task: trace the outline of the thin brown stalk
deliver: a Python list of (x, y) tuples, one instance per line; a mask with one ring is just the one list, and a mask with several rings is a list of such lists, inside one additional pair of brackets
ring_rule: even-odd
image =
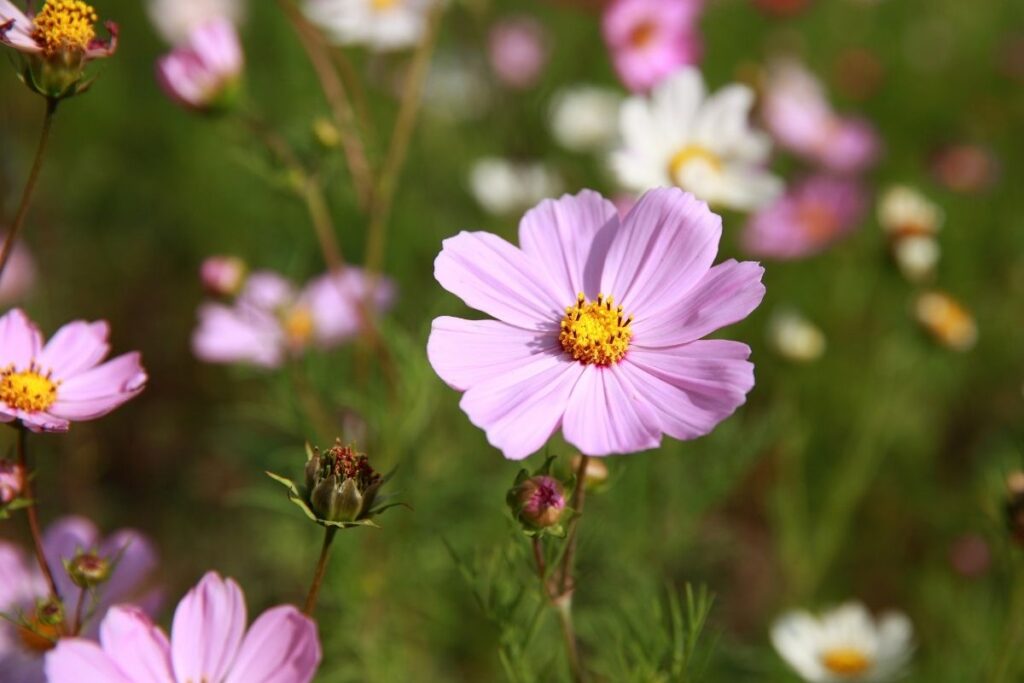
[(17, 450), (18, 462), (24, 474), (24, 497), (30, 501), (25, 509), (30, 533), (37, 562), (46, 581), (52, 598), (56, 601), (60, 600), (59, 592), (52, 572), (46, 559), (37, 512), (37, 502), (34, 492), (33, 478), (28, 467), (27, 446), (27, 429), (22, 425), (18, 425)]
[(324, 539), (320, 555), (315, 569), (314, 576), (306, 599), (303, 612), (308, 616), (312, 617), (315, 610), (319, 594), (325, 574), (331, 546), (339, 527), (332, 526), (326, 528)]

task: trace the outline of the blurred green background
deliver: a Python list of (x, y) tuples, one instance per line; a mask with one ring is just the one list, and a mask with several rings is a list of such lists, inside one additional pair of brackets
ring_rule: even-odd
[[(614, 192), (600, 159), (559, 150), (545, 125), (552, 93), (579, 80), (616, 87), (595, 12), (529, 0), (451, 2), (437, 54), (485, 69), (486, 34), (493, 20), (511, 13), (537, 16), (554, 36), (552, 61), (539, 86), (525, 93), (489, 90), (481, 117), (457, 122), (425, 109), (396, 196), (384, 269), (399, 285), (398, 305), (381, 326), (399, 372), (394, 395), (358, 347), (309, 354), (294, 366), (273, 373), (203, 364), (188, 349), (202, 292), (196, 272), (204, 256), (229, 252), (302, 281), (325, 270), (304, 209), (273, 175), (262, 152), (239, 125), (179, 111), (157, 89), (152, 63), (167, 48), (152, 30), (141, 2), (106, 0), (96, 9), (121, 24), (122, 46), (90, 93), (62, 105), (25, 235), (42, 275), (24, 306), (48, 334), (70, 318), (109, 319), (116, 351), (141, 349), (151, 380), (145, 394), (101, 421), (77, 424), (68, 435), (33, 437), (43, 522), (71, 512), (88, 515), (106, 530), (132, 525), (152, 535), (161, 549), (169, 606), (210, 567), (240, 580), (251, 610), (304, 597), (321, 537), (262, 472), (300, 474), (305, 439), (325, 447), (337, 436), (356, 439), (380, 470), (399, 466), (392, 486), (415, 510), (393, 510), (379, 520), (383, 528), (346, 531), (337, 540), (319, 611), (325, 681), (492, 681), (506, 678), (498, 652), (514, 653), (525, 680), (558, 681), (566, 676), (556, 622), (546, 613), (527, 646), (524, 631), (536, 598), (511, 606), (520, 587), (533, 588), (527, 544), (504, 509), (504, 495), (520, 466), (505, 461), (458, 409), (458, 396), (434, 375), (423, 353), (431, 319), (443, 313), (476, 317), (434, 282), (431, 268), (442, 239), (464, 228), (487, 229), (514, 240), (516, 220), (485, 215), (468, 193), (468, 168), (481, 155), (536, 157), (559, 166), (570, 192), (585, 187)], [(610, 461), (614, 485), (589, 501), (582, 532), (577, 610), (584, 654), (601, 681), (670, 680), (654, 672), (670, 657), (665, 595), (689, 582), (707, 585), (717, 596), (703, 647), (709, 656), (705, 681), (792, 681), (766, 638), (771, 619), (785, 608), (827, 606), (851, 598), (905, 611), (915, 624), (918, 647), (910, 680), (958, 683), (985, 679), (1003, 634), (1017, 548), (1008, 544), (1001, 519), (1002, 476), (1021, 462), (1024, 313), (1024, 101), (1019, 60), (1024, 42), (1024, 6), (1016, 0), (820, 0), (793, 18), (768, 17), (746, 0), (710, 1), (701, 23), (706, 46), (702, 69), (713, 88), (740, 77), (780, 49), (796, 51), (830, 87), (839, 109), (862, 111), (880, 128), (888, 151), (871, 184), (908, 183), (921, 189), (947, 212), (938, 282), (975, 313), (981, 335), (975, 349), (961, 354), (939, 347), (918, 328), (909, 313), (914, 292), (887, 260), (884, 236), (873, 217), (836, 249), (806, 261), (767, 265), (767, 300), (753, 316), (725, 333), (752, 345), (758, 380), (746, 406), (708, 437)], [(247, 100), (325, 172), (330, 205), (345, 255), (357, 263), (365, 247), (366, 219), (356, 209), (340, 153), (317, 148), (311, 126), (329, 112), (304, 51), (274, 2), (252, 2), (244, 28)], [(8, 70), (0, 75), (0, 216), (11, 216), (33, 153), (44, 105)], [(779, 305), (796, 305), (826, 332), (829, 350), (814, 364), (795, 365), (776, 356), (765, 341), (768, 316)], [(928, 164), (937, 150), (950, 143), (979, 144), (996, 155), (999, 174), (987, 189), (963, 194), (938, 184)], [(380, 159), (398, 107), (387, 83), (408, 57), (373, 57), (354, 49), (349, 56), (366, 83), (375, 161)], [(836, 86), (851, 51), (867, 51), (881, 67), (881, 85), (865, 98)], [(982, 536), (993, 553), (991, 567), (970, 579), (954, 571), (950, 547), (967, 533)], [(744, 217), (727, 213), (722, 258), (731, 257)], [(0, 535), (23, 539), (17, 518), (0, 526)], [(556, 437), (549, 452), (570, 457), (570, 449)], [(13, 444), (14, 430), (0, 432), (0, 450)]]

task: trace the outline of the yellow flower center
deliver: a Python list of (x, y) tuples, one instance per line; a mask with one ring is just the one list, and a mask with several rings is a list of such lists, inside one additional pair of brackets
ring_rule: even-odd
[(44, 411), (56, 401), (58, 384), (51, 380), (49, 373), (43, 375), (38, 372), (36, 366), (32, 365), (27, 371), (15, 372), (12, 366), (0, 372), (0, 400), (10, 406), (26, 412), (33, 412)]
[(653, 40), (657, 33), (657, 25), (652, 21), (646, 21), (640, 23), (633, 28), (629, 35), (629, 42), (632, 47), (636, 49), (641, 49), (649, 45)]
[(283, 326), (287, 340), (292, 347), (301, 347), (306, 345), (312, 337), (314, 330), (314, 321), (312, 315), (308, 309), (301, 307), (296, 307), (287, 312), (283, 319)]
[(815, 242), (823, 242), (832, 238), (839, 226), (835, 212), (827, 205), (821, 202), (804, 202), (798, 210), (799, 222), (806, 234)]
[(615, 307), (613, 298), (599, 294), (594, 302), (588, 302), (584, 294), (579, 293), (576, 304), (566, 308), (566, 313), (561, 322), (559, 338), (562, 348), (576, 360), (582, 363), (606, 366), (619, 362), (627, 351), (632, 336), (631, 325), (632, 317), (624, 317), (622, 306)]
[(371, 5), (374, 10), (379, 11), (386, 11), (394, 8), (399, 2), (399, 0), (371, 0)]
[(93, 26), (98, 20), (98, 15), (92, 7), (81, 0), (47, 0), (40, 12), (34, 18), (35, 31), (33, 35), (42, 46), (45, 54), (52, 55), (66, 49), (85, 51), (96, 35)]
[(720, 157), (705, 147), (691, 144), (685, 146), (674, 154), (669, 163), (669, 169), (670, 177), (677, 180), (684, 168), (692, 163), (701, 163), (706, 165), (716, 172), (720, 172), (722, 165), (722, 161)]
[(846, 647), (841, 647), (828, 650), (821, 655), (821, 662), (829, 672), (842, 676), (854, 676), (865, 673), (872, 665), (870, 658), (862, 651), (856, 648)]

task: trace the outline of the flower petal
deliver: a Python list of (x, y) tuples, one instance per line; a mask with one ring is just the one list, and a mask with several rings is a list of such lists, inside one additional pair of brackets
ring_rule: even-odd
[(747, 361), (751, 350), (744, 343), (722, 340), (703, 340), (668, 349), (649, 350), (632, 348), (622, 366), (631, 383), (656, 411), (661, 431), (677, 439), (686, 440), (705, 435), (742, 405), (754, 384), (753, 365)]
[(20, 410), (14, 410), (14, 417), (20, 420), (26, 428), (35, 433), (52, 432), (67, 432), (70, 426), (69, 421), (63, 418), (55, 416), (46, 412), (37, 411), (33, 412), (28, 412)]
[(632, 325), (634, 346), (645, 348), (675, 346), (696, 340), (720, 328), (746, 318), (761, 302), (766, 291), (761, 281), (764, 269), (755, 262), (730, 260), (714, 266), (706, 275), (686, 296), (682, 303), (658, 316), (651, 318), (638, 318)]
[(46, 344), (38, 356), (37, 363), (44, 371), (51, 370), (56, 380), (69, 377), (91, 368), (101, 361), (110, 350), (107, 341), (109, 334), (109, 326), (104, 320), (91, 323), (83, 321), (75, 321), (62, 326)]
[(25, 369), (37, 356), (42, 345), (42, 335), (36, 326), (25, 314), (22, 310), (17, 308), (11, 310), (0, 318), (0, 369), (12, 365), (17, 369)]
[(170, 647), (166, 635), (138, 608), (126, 605), (112, 608), (103, 619), (100, 629), (100, 638), (104, 651), (112, 658), (123, 673), (134, 683), (175, 683), (170, 660)]
[(618, 212), (614, 204), (594, 191), (585, 190), (576, 195), (566, 195), (557, 200), (546, 199), (525, 214), (519, 226), (519, 240), (522, 250), (529, 258), (542, 266), (553, 289), (563, 294), (565, 307), (573, 304), (578, 293), (582, 292), (592, 299), (599, 293), (602, 267), (612, 238), (619, 228)]
[(535, 263), (520, 250), (499, 237), (488, 233), (464, 231), (444, 241), (442, 250), (435, 261), (435, 278), (443, 287), (463, 300), (467, 305), (508, 323), (532, 330), (551, 321), (559, 321), (563, 315), (564, 308), (572, 302), (561, 301), (564, 295), (553, 290), (545, 279), (543, 267)]
[(560, 352), (557, 324), (552, 324), (550, 329), (540, 332), (529, 331), (496, 320), (468, 320), (445, 316), (434, 319), (427, 347), (427, 354), (433, 368), (444, 381), (457, 390), (464, 391), (474, 385), (483, 383), (515, 370), (541, 354), (550, 355)]
[(102, 542), (99, 549), (102, 554), (108, 557), (119, 557), (116, 567), (105, 585), (101, 598), (101, 605), (109, 605), (119, 602), (134, 602), (141, 597), (147, 581), (158, 566), (158, 553), (152, 541), (140, 532), (130, 529), (122, 529), (113, 533)]
[(777, 652), (801, 677), (808, 681), (815, 682), (827, 680), (827, 675), (819, 659), (820, 626), (813, 616), (803, 611), (786, 613), (774, 622), (771, 631), (771, 640)]
[(609, 251), (601, 282), (602, 293), (615, 298), (635, 320), (645, 319), (669, 307), (678, 305), (684, 297), (708, 272), (716, 255), (721, 234), (721, 218), (710, 211), (705, 203), (676, 188), (662, 188), (647, 192), (627, 216), (622, 229), (616, 234)]
[(595, 456), (632, 453), (657, 447), (661, 440), (657, 417), (652, 408), (622, 376), (620, 366), (604, 367), (588, 365), (573, 389), (563, 420), (563, 431), (566, 439), (586, 455)]
[(50, 683), (138, 683), (137, 681), (124, 675), (111, 657), (94, 642), (79, 638), (59, 639), (56, 648), (47, 654), (45, 660), (46, 680)]
[(545, 353), (487, 381), (473, 386), (463, 396), (460, 405), (473, 424), (485, 430), (490, 443), (501, 450), (507, 459), (521, 460), (541, 448), (560, 423), (572, 390), (584, 367), (560, 352), (550, 354)]
[(246, 635), (240, 651), (225, 683), (307, 683), (312, 680), (321, 659), (321, 650), (315, 623), (292, 606), (286, 605), (267, 610), (254, 623)]
[(278, 367), (283, 360), (284, 350), (283, 332), (279, 322), (271, 313), (251, 305), (242, 305), (232, 308), (219, 304), (204, 304), (198, 310), (199, 324), (192, 336), (192, 349), (197, 358), (210, 363), (225, 363), (246, 362), (269, 368)]
[(242, 591), (232, 579), (224, 580), (216, 572), (209, 572), (180, 602), (175, 612), (172, 627), (172, 659), (175, 676), (177, 681), (222, 681), (236, 658), (245, 628), (246, 608)]
[(85, 420), (97, 418), (108, 413), (140, 393), (144, 388), (148, 378), (141, 364), (141, 355), (137, 352), (132, 352), (118, 357), (92, 369), (65, 380), (59, 387), (57, 400), (49, 409), (54, 416), (71, 420)]

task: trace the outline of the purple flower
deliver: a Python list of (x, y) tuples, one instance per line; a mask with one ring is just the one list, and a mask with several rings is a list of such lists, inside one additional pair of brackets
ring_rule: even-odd
[[(94, 618), (86, 624), (83, 633), (90, 636), (96, 634), (98, 622), (113, 603), (133, 600), (151, 614), (158, 606), (161, 594), (148, 585), (159, 559), (152, 543), (141, 533), (128, 529), (119, 530), (103, 539), (93, 523), (81, 517), (65, 517), (53, 523), (44, 534), (44, 551), (62, 597), (73, 604), (80, 592), (63, 569), (63, 561), (72, 559), (79, 550), (97, 550), (100, 556), (120, 559), (107, 581), (98, 588), (98, 598), (93, 611)], [(13, 544), (0, 541), (0, 613), (15, 614), (20, 610), (31, 621), (38, 600), (48, 596), (47, 585), (33, 555)], [(0, 671), (5, 672), (4, 683), (39, 683), (43, 681), (43, 655), (49, 644), (5, 620), (0, 620)]]
[(770, 70), (763, 100), (763, 113), (766, 126), (780, 146), (829, 170), (840, 173), (853, 173), (862, 171), (873, 165), (879, 157), (881, 145), (878, 135), (873, 126), (864, 118), (836, 115), (828, 101), (821, 83), (802, 65), (794, 61), (784, 61), (774, 65)]
[(518, 17), (500, 21), (492, 27), (489, 37), (489, 56), (492, 69), (502, 83), (511, 88), (525, 90), (536, 84), (548, 60), (547, 36), (543, 25), (530, 17)]
[(700, 338), (747, 316), (763, 300), (762, 269), (757, 263), (728, 261), (712, 267), (721, 235), (721, 219), (693, 196), (673, 187), (648, 191), (621, 222), (614, 204), (592, 191), (543, 202), (525, 215), (519, 228), (520, 249), (488, 232), (464, 232), (446, 240), (435, 262), (435, 276), (441, 285), (471, 306), (498, 320), (434, 319), (427, 350), (431, 364), (444, 381), (464, 394), (459, 405), (508, 459), (523, 459), (539, 449), (560, 426), (567, 441), (589, 456), (629, 453), (659, 446), (663, 433), (683, 440), (705, 435), (743, 403), (755, 380), (746, 344)]
[(157, 77), (162, 88), (171, 99), (187, 108), (200, 111), (210, 111), (227, 106), (235, 93), (244, 65), (244, 57), (235, 26), (231, 21), (221, 18), (203, 24), (192, 30), (185, 43), (157, 61)]
[(144, 390), (147, 378), (138, 352), (127, 353), (101, 364), (108, 351), (109, 325), (104, 321), (91, 322), (77, 321), (66, 324), (44, 346), (42, 334), (20, 309), (13, 309), (0, 318), (0, 423), (18, 420), (32, 431), (67, 431), (72, 421), (94, 419), (105, 415)]
[(864, 190), (859, 182), (849, 179), (818, 175), (806, 179), (794, 185), (785, 195), (754, 215), (748, 223), (743, 238), (745, 249), (754, 256), (779, 259), (796, 259), (810, 256), (827, 248), (857, 228), (864, 216), (866, 201)]
[(701, 45), (696, 25), (702, 4), (701, 0), (614, 0), (604, 9), (603, 32), (616, 71), (625, 86), (633, 91), (647, 91), (682, 66), (696, 63), (701, 53)]
[(234, 581), (210, 571), (182, 600), (175, 611), (170, 638), (137, 608), (125, 605), (111, 609), (100, 626), (99, 642), (78, 638), (61, 640), (46, 658), (46, 673), (49, 683), (253, 683), (258, 681), (280, 683), (306, 683), (312, 680), (322, 657), (315, 623), (289, 604), (266, 610), (246, 631), (246, 608), (242, 591)]

